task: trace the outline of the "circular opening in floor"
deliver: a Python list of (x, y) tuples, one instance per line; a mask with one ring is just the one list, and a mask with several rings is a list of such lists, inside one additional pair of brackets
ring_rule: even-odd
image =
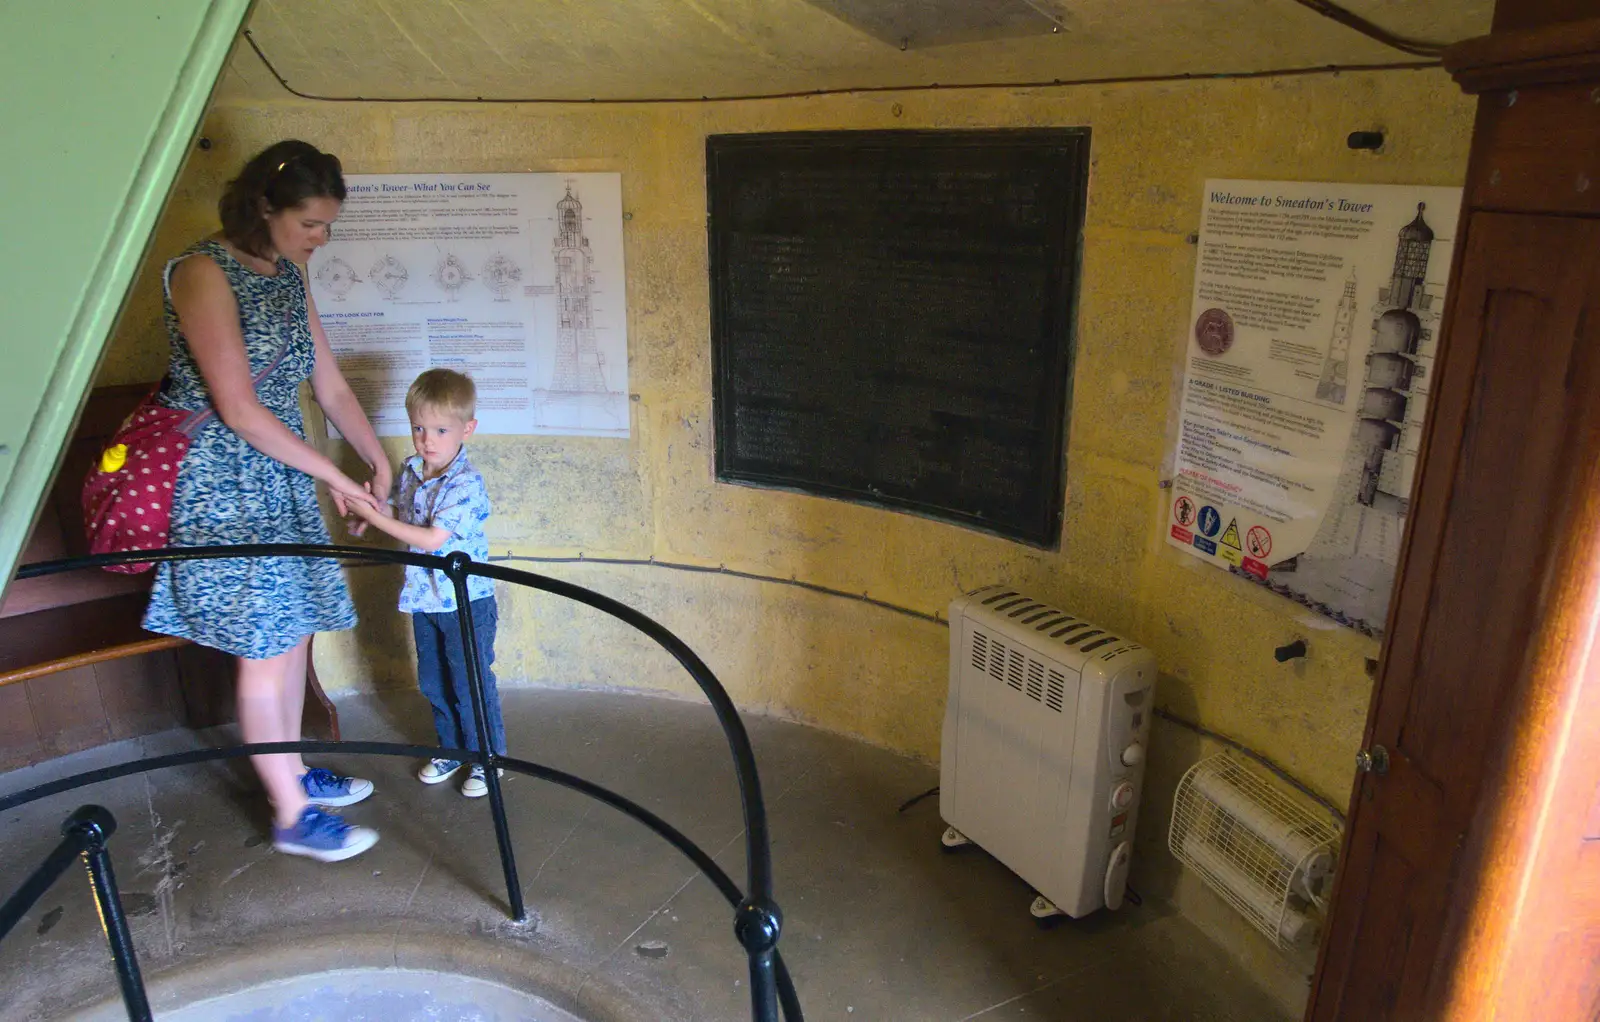
[(160, 1013), (162, 1022), (453, 1022), (583, 1022), (579, 1018), (538, 997), (494, 982), (444, 972), (389, 968), (356, 968), (313, 973), (265, 983)]

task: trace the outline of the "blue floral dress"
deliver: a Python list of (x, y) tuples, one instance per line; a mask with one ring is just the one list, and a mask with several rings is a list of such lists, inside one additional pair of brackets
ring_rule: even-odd
[[(307, 634), (353, 628), (357, 617), (340, 565), (329, 559), (257, 558), (159, 564), (143, 626), (153, 632), (177, 636), (241, 657), (263, 660), (286, 652)], [(181, 463), (172, 500), (170, 543), (174, 546), (274, 543), (328, 544), (330, 540), (311, 477), (256, 450), (215, 416), (198, 431)], [(280, 364), (257, 387), (258, 400), (298, 436), (306, 437), (298, 396), (301, 383), (312, 375), (315, 359), (303, 278), (295, 264), (280, 258), (277, 276), (265, 276), (246, 267), (215, 240), (195, 245), (169, 264), (167, 270), (186, 257), (210, 257), (223, 269), (238, 302), (244, 343), (253, 376), (269, 364), (288, 336), (290, 344)], [(168, 292), (164, 315), (171, 345), (168, 378), (160, 399), (169, 407), (193, 411), (209, 404), (209, 392), (183, 336)]]

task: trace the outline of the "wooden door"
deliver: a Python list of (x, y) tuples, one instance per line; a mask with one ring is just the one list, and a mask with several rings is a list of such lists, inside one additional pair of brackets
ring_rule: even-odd
[(1567, 449), (1579, 436), (1583, 409), (1600, 401), (1600, 359), (1595, 352), (1600, 311), (1600, 220), (1475, 212), (1466, 217), (1426, 436), (1423, 461), (1365, 745), (1388, 751), (1388, 771), (1358, 776), (1334, 902), (1307, 1018), (1311, 1022), (1385, 1022), (1429, 1018), (1451, 969), (1438, 967), (1448, 904), (1460, 892), (1461, 853), (1478, 807), (1486, 771), (1504, 738), (1503, 720), (1545, 610), (1544, 579), (1569, 483), (1599, 452)]

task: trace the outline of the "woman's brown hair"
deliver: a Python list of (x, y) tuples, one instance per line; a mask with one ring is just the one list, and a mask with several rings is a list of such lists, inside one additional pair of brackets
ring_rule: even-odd
[(283, 140), (270, 146), (249, 160), (236, 178), (229, 182), (219, 202), (218, 208), (224, 234), (228, 241), (245, 252), (264, 259), (271, 250), (270, 232), (264, 215), (296, 207), (313, 198), (329, 198), (342, 202), (347, 195), (339, 159), (302, 140)]

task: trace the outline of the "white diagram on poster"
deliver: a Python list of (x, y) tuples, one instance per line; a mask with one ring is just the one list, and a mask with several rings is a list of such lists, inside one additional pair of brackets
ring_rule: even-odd
[(386, 254), (374, 262), (369, 272), (369, 278), (388, 300), (398, 299), (409, 279), (409, 273), (405, 265), (392, 255)]
[(315, 284), (335, 301), (340, 302), (344, 301), (356, 284), (361, 282), (354, 269), (344, 260), (336, 257), (321, 261), (312, 278)]
[(1416, 466), (1461, 189), (1287, 182), (1207, 181), (1174, 462), (1175, 493), (1165, 530), (1170, 545), (1234, 570), (1370, 635), (1382, 633)]
[(479, 388), (479, 431), (491, 434), (564, 434), (627, 437), (629, 430), (625, 285), (619, 174), (352, 175), (333, 241), (316, 253), (311, 266), (312, 288), (335, 356), (380, 435), (409, 435), (403, 397), (412, 379), (429, 366), (453, 367), (471, 375)]
[(460, 301), (463, 288), (474, 279), (460, 259), (453, 253), (447, 252), (439, 259), (433, 278), (438, 287), (446, 296), (449, 301)]
[(495, 295), (498, 300), (510, 301), (520, 284), (522, 277), (522, 270), (516, 261), (502, 252), (496, 252), (485, 264), (482, 270), (481, 277), (485, 284)]

